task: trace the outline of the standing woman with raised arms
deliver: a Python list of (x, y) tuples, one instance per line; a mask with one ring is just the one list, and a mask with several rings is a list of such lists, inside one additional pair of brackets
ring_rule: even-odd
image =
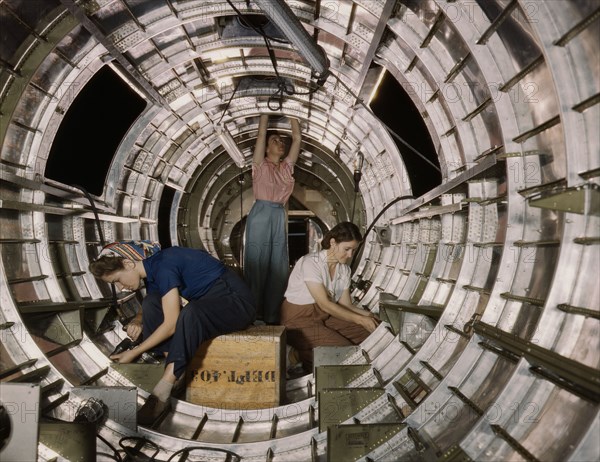
[(246, 224), (244, 252), (244, 276), (255, 297), (257, 305), (257, 317), (268, 324), (278, 324), (280, 317), (280, 308), (289, 273), (289, 263), (287, 229), (287, 215), (286, 206), (294, 186), (293, 168), (299, 156), (301, 141), (301, 133), (299, 121), (291, 117), (292, 142), (287, 156), (285, 156), (285, 143), (279, 134), (267, 132), (268, 114), (261, 114), (259, 124), (258, 135), (253, 157), (252, 173), (254, 197), (255, 201), (248, 216)]

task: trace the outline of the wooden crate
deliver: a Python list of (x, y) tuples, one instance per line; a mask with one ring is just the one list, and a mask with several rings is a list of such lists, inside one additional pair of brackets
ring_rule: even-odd
[(222, 409), (254, 409), (272, 407), (282, 404), (285, 397), (285, 355), (286, 349), (285, 328), (281, 326), (252, 326), (245, 330), (223, 335), (202, 344), (188, 366), (186, 393), (186, 400), (193, 403)]

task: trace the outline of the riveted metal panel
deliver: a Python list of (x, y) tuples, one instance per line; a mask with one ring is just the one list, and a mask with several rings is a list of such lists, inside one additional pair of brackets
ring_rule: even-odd
[(0, 451), (0, 461), (30, 461), (37, 460), (38, 427), (40, 407), (40, 386), (36, 384), (22, 383), (0, 383), (0, 404), (4, 410), (3, 414), (2, 431), (6, 438)]
[(103, 387), (86, 386), (82, 387), (76, 387), (72, 388), (71, 393), (83, 401), (92, 398), (100, 400), (106, 406), (107, 418), (112, 420), (130, 429), (135, 431), (137, 427), (136, 413), (137, 409), (137, 389), (134, 387)]
[(366, 372), (370, 370), (371, 366), (368, 364), (354, 364), (352, 365), (320, 366), (315, 368), (316, 390), (317, 395), (325, 389), (336, 388), (342, 388), (346, 386), (351, 382), (355, 380)]
[(40, 425), (40, 442), (62, 456), (67, 460), (75, 462), (86, 462), (94, 460), (96, 455), (96, 425), (92, 423), (54, 422), (42, 422)]
[(395, 423), (384, 423), (380, 424), (356, 424), (338, 425), (332, 426), (327, 429), (327, 462), (338, 462), (355, 461), (375, 448), (384, 444), (406, 426), (405, 424)]
[(135, 363), (125, 364), (115, 363), (110, 365), (112, 369), (121, 374), (131, 381), (135, 386), (147, 391), (151, 391), (162, 376), (164, 372), (164, 364), (139, 364)]
[(329, 426), (341, 423), (349, 419), (359, 411), (367, 406), (372, 402), (385, 394), (385, 390), (378, 388), (356, 388), (352, 389), (329, 389), (321, 391), (318, 398), (319, 416), (319, 431), (325, 431)]

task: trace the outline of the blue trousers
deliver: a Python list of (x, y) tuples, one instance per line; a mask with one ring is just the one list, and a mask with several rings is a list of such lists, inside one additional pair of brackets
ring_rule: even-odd
[[(254, 321), (256, 314), (256, 309), (252, 293), (241, 278), (228, 269), (213, 285), (205, 295), (200, 298), (192, 300), (182, 309), (177, 320), (176, 329), (174, 335), (157, 346), (152, 350), (162, 353), (168, 352), (166, 364), (174, 362), (174, 375), (179, 378), (202, 342), (223, 334), (244, 329)], [(164, 320), (160, 294), (147, 294), (142, 303), (142, 310), (143, 332), (144, 338), (148, 338)]]
[(256, 200), (251, 209), (246, 222), (244, 253), (244, 277), (254, 295), (257, 304), (258, 316), (268, 323), (278, 323), (280, 318), (280, 310), (289, 275), (289, 264), (287, 230), (287, 217), (285, 209), (282, 204), (261, 200)]

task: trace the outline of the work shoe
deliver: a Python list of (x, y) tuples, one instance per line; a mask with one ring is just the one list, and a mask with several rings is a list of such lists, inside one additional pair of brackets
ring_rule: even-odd
[(299, 352), (294, 348), (289, 345), (286, 345), (286, 379), (290, 380), (306, 375), (300, 358)]
[(156, 396), (151, 394), (137, 413), (137, 424), (142, 426), (151, 427), (158, 419), (162, 415), (170, 410), (171, 403), (170, 398), (165, 402), (159, 400)]
[(289, 345), (286, 345), (286, 352), (287, 366), (288, 368), (292, 368), (300, 363), (301, 361), (299, 352), (293, 347)]

